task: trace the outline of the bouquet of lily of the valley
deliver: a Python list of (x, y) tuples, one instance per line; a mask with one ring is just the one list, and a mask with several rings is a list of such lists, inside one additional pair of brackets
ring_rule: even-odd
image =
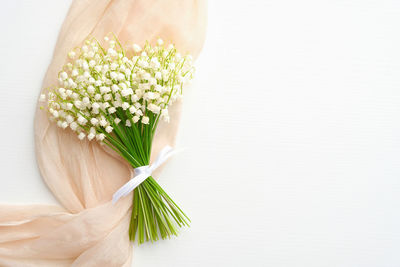
[(113, 197), (114, 202), (133, 191), (133, 203), (129, 234), (132, 242), (137, 235), (139, 244), (149, 240), (154, 241), (177, 234), (177, 227), (188, 225), (189, 219), (153, 178), (150, 173), (171, 155), (171, 148), (167, 147), (161, 151), (156, 161), (150, 165), (150, 157), (153, 139), (160, 119), (169, 121), (168, 108), (182, 93), (183, 84), (192, 77), (193, 71), (191, 56), (181, 56), (173, 45), (165, 46), (160, 38), (154, 46), (148, 43), (141, 47), (136, 44), (124, 48), (116, 38), (106, 38), (103, 46), (94, 38), (86, 41), (82, 46), (68, 53), (69, 61), (58, 74), (59, 85), (48, 90), (47, 94), (41, 95), (41, 101), (47, 101), (46, 109), (52, 121), (56, 122), (59, 127), (75, 131), (79, 139), (97, 140), (110, 147), (125, 159), (135, 170), (136, 176), (115, 193)]

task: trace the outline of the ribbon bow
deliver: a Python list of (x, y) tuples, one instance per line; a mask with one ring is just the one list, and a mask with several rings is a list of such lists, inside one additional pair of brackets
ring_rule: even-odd
[(134, 169), (135, 175), (130, 180), (114, 193), (112, 199), (112, 203), (114, 204), (122, 197), (126, 196), (149, 177), (151, 176), (153, 171), (163, 164), (169, 157), (170, 157), (177, 152), (170, 146), (165, 146), (160, 152), (156, 159), (151, 165), (147, 165), (139, 167)]

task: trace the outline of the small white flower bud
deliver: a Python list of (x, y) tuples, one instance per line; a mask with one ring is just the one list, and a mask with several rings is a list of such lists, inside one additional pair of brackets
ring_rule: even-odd
[(90, 103), (90, 101), (88, 97), (84, 97), (82, 100), (82, 102), (86, 105)]
[(103, 99), (106, 101), (110, 101), (112, 99), (112, 95), (111, 94), (107, 94), (103, 96)]
[(71, 115), (67, 115), (66, 117), (66, 121), (69, 123), (72, 123), (74, 119), (73, 118)]
[(107, 93), (111, 91), (109, 87), (103, 86), (102, 86), (98, 89), (100, 89), (101, 94), (103, 94)]
[(87, 137), (88, 139), (89, 140), (93, 140), (91, 139), (95, 138), (96, 135), (92, 133), (89, 133)]
[(110, 126), (107, 126), (105, 129), (107, 133), (111, 133), (113, 130), (114, 129)]
[(99, 121), (98, 120), (97, 118), (91, 118), (90, 122), (91, 122), (92, 125), (97, 126)]
[(125, 80), (125, 75), (123, 73), (119, 73), (117, 77), (118, 80), (121, 81)]
[(89, 85), (87, 89), (88, 93), (92, 95), (95, 91), (95, 88), (91, 85)]
[(118, 68), (118, 64), (114, 62), (112, 64), (111, 62), (110, 69), (112, 70), (116, 70)]
[(141, 122), (144, 124), (149, 124), (149, 117), (145, 116), (143, 116)]
[(41, 102), (44, 102), (46, 99), (46, 95), (45, 94), (41, 94), (39, 98), (40, 103)]
[(100, 106), (97, 102), (93, 102), (95, 103), (92, 103), (92, 108), (95, 109), (99, 109), (100, 107)]
[(135, 113), (137, 109), (133, 106), (132, 105), (129, 109), (130, 113), (133, 114)]
[(105, 139), (105, 135), (102, 133), (101, 133), (97, 135), (96, 138), (97, 140), (101, 141)]
[(67, 73), (66, 72), (62, 72), (61, 74), (60, 72), (60, 77), (62, 80), (66, 80), (68, 77)]
[(115, 79), (113, 80), (117, 79), (118, 76), (116, 72), (110, 72), (110, 75), (111, 79)]
[(107, 120), (104, 118), (102, 118), (99, 123), (100, 123), (101, 126), (104, 127), (107, 125)]
[(111, 88), (114, 93), (120, 90), (119, 86), (115, 84), (114, 83), (111, 87)]
[(83, 61), (82, 66), (83, 70), (89, 70), (89, 66), (87, 61), (85, 61), (87, 60)]
[(75, 57), (76, 53), (74, 51), (70, 51), (68, 54), (69, 58), (72, 59)]
[(142, 50), (140, 46), (136, 44), (133, 44), (133, 49), (135, 53), (138, 53)]
[(125, 102), (124, 102), (121, 107), (122, 107), (123, 110), (125, 110), (129, 108), (129, 103)]
[(121, 95), (124, 97), (129, 96), (127, 95), (132, 95), (133, 94), (133, 90), (130, 88), (126, 89), (125, 89), (121, 91)]
[(134, 123), (138, 122), (140, 118), (140, 117), (136, 115), (135, 116), (134, 115), (132, 119)]
[(84, 125), (85, 125), (87, 121), (84, 117), (80, 116), (79, 116), (77, 121), (78, 121), (79, 124)]
[(75, 122), (73, 122), (70, 124), (70, 128), (74, 131), (76, 131), (76, 130), (78, 126), (79, 125)]
[(82, 133), (79, 133), (78, 137), (81, 141), (82, 140), (86, 137), (85, 133), (81, 132)]

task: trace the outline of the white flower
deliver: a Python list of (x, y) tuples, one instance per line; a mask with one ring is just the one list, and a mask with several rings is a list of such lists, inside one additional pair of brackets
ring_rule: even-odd
[(40, 94), (39, 100), (40, 102), (44, 102), (46, 99), (46, 95), (44, 94)]
[(88, 97), (84, 97), (82, 100), (82, 103), (86, 105), (87, 105), (91, 102), (90, 101)]
[(72, 122), (70, 125), (70, 128), (74, 131), (77, 129), (78, 125), (76, 122)]
[(144, 98), (150, 100), (157, 98), (156, 97), (155, 93), (151, 92), (146, 93), (144, 94)]
[(125, 80), (125, 75), (123, 73), (119, 73), (117, 77), (118, 80), (121, 81)]
[(126, 88), (128, 89), (124, 89), (121, 91), (121, 95), (124, 97), (129, 96), (127, 95), (131, 95), (133, 94), (133, 90), (130, 88)]
[(125, 83), (121, 83), (120, 82), (119, 87), (123, 90), (127, 89), (127, 85)]
[(144, 124), (149, 124), (149, 117), (145, 116), (143, 116), (141, 122)]
[(168, 122), (169, 120), (169, 118), (168, 109), (163, 109), (161, 112), (161, 117), (164, 121)]
[(122, 104), (122, 109), (124, 110), (128, 109), (130, 105), (128, 104), (130, 103), (125, 102), (123, 103)]
[(136, 103), (140, 98), (135, 94), (131, 96), (131, 101), (134, 103)]
[(136, 115), (135, 116), (134, 115), (132, 119), (134, 123), (138, 122), (140, 118), (140, 117)]
[(116, 72), (111, 72), (110, 75), (111, 79), (115, 79), (113, 80), (117, 79), (118, 75)]
[(82, 140), (86, 137), (86, 134), (82, 132), (80, 133), (79, 133), (78, 137), (81, 141)]
[(66, 72), (62, 72), (61, 74), (60, 72), (60, 78), (64, 80), (66, 80), (68, 78), (68, 74)]
[(69, 123), (69, 124), (73, 122), (74, 120), (74, 119), (71, 115), (67, 115), (66, 118), (67, 123)]
[(110, 126), (107, 126), (105, 129), (107, 133), (111, 133), (113, 130), (114, 129)]
[[(108, 52), (109, 55), (113, 56), (117, 55), (117, 53), (113, 48), (109, 48), (107, 52)], [(114, 68), (115, 70), (118, 65)], [(112, 67), (111, 69), (113, 69)]]
[(111, 87), (101, 86), (100, 88), (100, 92), (101, 94), (105, 94), (111, 91), (110, 88)]
[(76, 53), (74, 51), (70, 51), (68, 54), (69, 58), (73, 59), (75, 57)]
[(126, 120), (125, 126), (126, 125), (127, 127), (131, 127), (131, 123), (130, 120)]
[(135, 53), (138, 53), (142, 50), (140, 46), (136, 44), (133, 44), (133, 49)]
[(160, 112), (160, 107), (152, 103), (150, 104), (149, 104), (147, 108), (154, 113), (157, 114)]
[(148, 68), (149, 67), (149, 63), (145, 60), (139, 60), (138, 65), (143, 68)]
[(112, 99), (112, 95), (111, 94), (107, 94), (103, 96), (104, 101), (110, 101)]
[(107, 120), (104, 118), (102, 118), (99, 122), (99, 124), (103, 127), (105, 127), (107, 124)]
[(139, 116), (142, 116), (143, 114), (142, 110), (138, 109), (137, 109), (135, 114)]
[(88, 139), (89, 140), (93, 140), (91, 139), (95, 138), (96, 135), (93, 133), (89, 133), (87, 137)]
[(105, 135), (102, 133), (96, 135), (96, 139), (99, 141), (101, 141), (105, 139)]
[(95, 88), (91, 85), (90, 84), (87, 88), (87, 92), (91, 95), (95, 92)]
[(115, 124), (119, 124), (120, 121), (121, 123), (121, 119), (117, 118), (114, 119)]
[(100, 107), (100, 106), (97, 102), (93, 102), (95, 103), (92, 103), (92, 108), (95, 109), (99, 109)]
[(133, 114), (138, 110), (133, 106), (132, 105), (129, 109), (130, 113)]
[(85, 125), (87, 122), (86, 118), (85, 118), (81, 116), (79, 116), (77, 120), (80, 125)]
[(119, 86), (117, 84), (113, 84), (111, 87), (111, 88), (114, 93), (120, 90)]
[(97, 126), (99, 122), (100, 121), (96, 118), (91, 118), (90, 122), (91, 122), (92, 125)]
[(157, 45), (162, 46), (164, 43), (162, 39), (160, 37), (157, 41)]

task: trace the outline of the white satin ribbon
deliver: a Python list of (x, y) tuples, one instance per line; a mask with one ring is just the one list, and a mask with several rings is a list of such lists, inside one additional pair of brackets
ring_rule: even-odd
[(152, 172), (158, 168), (161, 165), (170, 157), (177, 152), (171, 146), (165, 146), (160, 152), (156, 159), (151, 165), (147, 165), (139, 167), (134, 169), (135, 173), (135, 176), (114, 193), (112, 199), (112, 203), (114, 204), (122, 197), (126, 196), (131, 192), (144, 181), (151, 176)]

